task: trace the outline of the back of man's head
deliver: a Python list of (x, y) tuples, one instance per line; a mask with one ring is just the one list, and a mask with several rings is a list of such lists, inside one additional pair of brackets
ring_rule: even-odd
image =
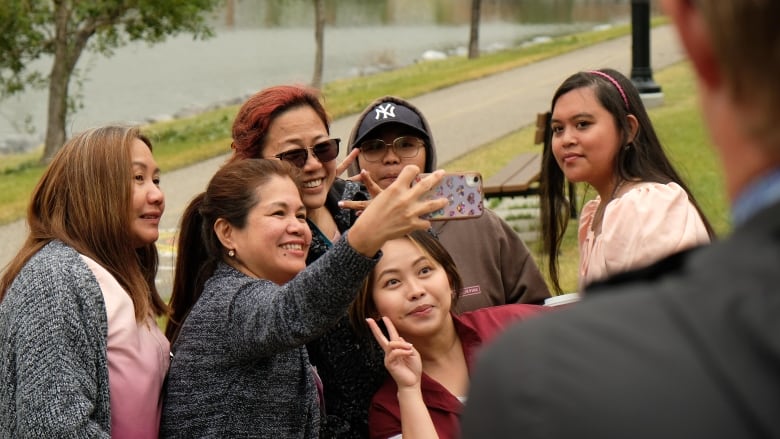
[(776, 127), (776, 122), (780, 117), (780, 88), (778, 81), (780, 74), (780, 0), (686, 0), (693, 1), (695, 6), (701, 13), (708, 26), (714, 54), (718, 61), (722, 79), (737, 103), (742, 107), (750, 110), (744, 123), (751, 134), (759, 137), (765, 145), (772, 145), (780, 151), (780, 131)]

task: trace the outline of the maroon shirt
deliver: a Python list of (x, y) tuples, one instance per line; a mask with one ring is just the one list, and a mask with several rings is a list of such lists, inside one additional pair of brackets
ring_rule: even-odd
[[(458, 315), (452, 314), (456, 331), (461, 341), (470, 375), (472, 363), (478, 349), (484, 344), (488, 342), (510, 324), (523, 318), (548, 310), (542, 306), (523, 304), (510, 304), (484, 308)], [(424, 402), (430, 414), (436, 430), (440, 438), (459, 438), (460, 425), (459, 418), (463, 404), (443, 386), (423, 372), (421, 379), (421, 389)], [(400, 410), (397, 398), (397, 387), (395, 381), (390, 376), (373, 397), (369, 412), (369, 432), (372, 439), (384, 439), (402, 434)]]

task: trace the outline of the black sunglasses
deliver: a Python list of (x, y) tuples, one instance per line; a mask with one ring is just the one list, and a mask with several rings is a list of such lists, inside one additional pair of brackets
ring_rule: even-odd
[(330, 162), (338, 156), (339, 150), (340, 138), (333, 138), (316, 144), (310, 148), (301, 148), (283, 152), (275, 155), (276, 158), (289, 162), (299, 168), (303, 168), (308, 160), (309, 153), (308, 150), (311, 149), (313, 155), (322, 163)]

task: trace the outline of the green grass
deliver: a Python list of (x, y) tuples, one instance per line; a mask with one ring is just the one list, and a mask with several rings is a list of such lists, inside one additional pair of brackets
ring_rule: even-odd
[[(545, 43), (522, 48), (515, 48), (490, 54), (485, 54), (474, 60), (469, 60), (463, 57), (455, 57), (436, 62), (423, 62), (404, 68), (378, 74), (363, 78), (334, 81), (325, 85), (324, 90), (328, 109), (334, 118), (362, 111), (367, 105), (379, 96), (391, 94), (408, 98), (470, 80), (476, 79), (525, 65), (604, 41), (626, 35), (630, 32), (630, 26), (624, 25), (601, 31), (594, 31), (559, 37)], [(663, 19), (658, 19), (657, 23), (661, 23)]]
[[(687, 63), (683, 62), (654, 73), (654, 79), (661, 85), (664, 96), (664, 105), (649, 109), (651, 120), (672, 162), (688, 184), (719, 236), (724, 236), (730, 231), (729, 210), (724, 188), (722, 172), (700, 117), (693, 75)], [(465, 170), (477, 170), (487, 179), (504, 166), (518, 153), (539, 150), (542, 146), (533, 144), (535, 126), (528, 126), (443, 165), (448, 171)], [(570, 222), (564, 239), (559, 257), (561, 285), (564, 291), (574, 291), (576, 287), (579, 256), (577, 246), (575, 222)], [(595, 191), (586, 191), (583, 184), (578, 189), (580, 203), (593, 198)], [(540, 267), (547, 272), (538, 245), (531, 248)]]
[[(359, 112), (377, 97), (387, 94), (392, 94), (408, 98), (470, 80), (501, 72), (593, 44), (630, 34), (630, 26), (624, 25), (604, 30), (587, 32), (555, 38), (546, 43), (483, 55), (473, 61), (462, 57), (455, 57), (440, 61), (419, 63), (403, 68), (368, 76), (335, 81), (325, 84), (323, 91), (326, 107), (333, 119)], [(230, 127), (239, 106), (231, 106), (184, 119), (153, 124), (143, 128), (154, 143), (156, 161), (164, 172), (186, 166), (230, 151)], [(43, 170), (38, 161), (42, 152), (38, 150), (27, 154), (0, 157), (0, 225), (23, 217), (28, 198)], [(664, 17), (653, 18), (653, 25), (663, 24), (667, 21)]]

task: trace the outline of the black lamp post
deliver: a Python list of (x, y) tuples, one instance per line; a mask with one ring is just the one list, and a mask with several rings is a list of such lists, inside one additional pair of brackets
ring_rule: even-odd
[(654, 82), (652, 75), (652, 69), (650, 65), (650, 0), (631, 0), (632, 47), (632, 66), (630, 76), (632, 81), (637, 88), (640, 94), (655, 94), (661, 92), (661, 87)]

